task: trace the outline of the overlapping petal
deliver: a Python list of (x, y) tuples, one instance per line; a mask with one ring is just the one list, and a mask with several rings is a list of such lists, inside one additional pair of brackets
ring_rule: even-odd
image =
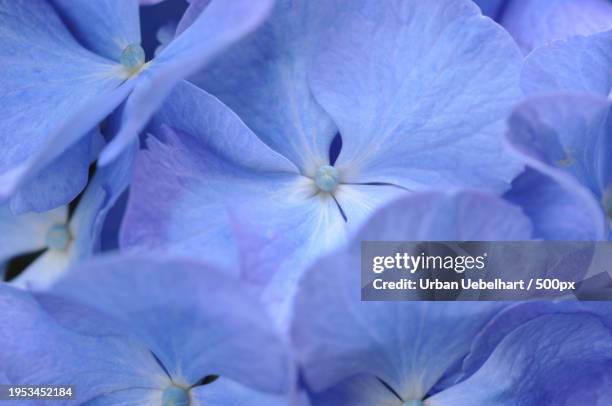
[(100, 1), (78, 0), (51, 0), (73, 34), (81, 44), (91, 51), (106, 58), (119, 62), (123, 51), (129, 44), (141, 44), (141, 37), (139, 15), (139, 0), (104, 0)]
[(606, 0), (558, 0), (554, 1), (544, 0), (508, 0), (508, 5), (505, 7), (501, 23), (513, 36), (523, 51), (527, 53), (541, 46), (546, 45), (556, 40), (563, 40), (573, 36), (594, 34), (612, 28), (612, 4)]
[(587, 36), (579, 36), (552, 43), (548, 46), (539, 48), (527, 57), (521, 76), (521, 87), (528, 94), (561, 91), (584, 93), (590, 93), (608, 97), (612, 88), (612, 76), (611, 72), (612, 60), (612, 48), (609, 44), (612, 40), (612, 29), (604, 32)]
[[(144, 399), (152, 398), (154, 389), (161, 387), (168, 379), (150, 351), (139, 343), (126, 337), (115, 336), (97, 337), (76, 333), (57, 324), (28, 293), (16, 289), (3, 284), (0, 287), (0, 304), (3, 309), (12, 309), (0, 313), (1, 326), (0, 335), (4, 348), (0, 353), (0, 368), (10, 381), (19, 384), (49, 384), (64, 385), (71, 384), (77, 387), (76, 395), (78, 400), (85, 403), (108, 393), (128, 391), (135, 388), (142, 388)], [(56, 400), (36, 402), (38, 404), (58, 404)], [(64, 400), (65, 404), (70, 404), (71, 400)]]
[(220, 52), (257, 27), (267, 15), (272, 4), (271, 0), (250, 1), (246, 0), (239, 0), (231, 2), (214, 1), (201, 12), (196, 21), (164, 48), (139, 76), (138, 84), (125, 105), (125, 120), (121, 129), (100, 156), (100, 164), (104, 165), (118, 157), (140, 132), (154, 113), (162, 104), (164, 99), (181, 80), (195, 73), (208, 63)]
[[(516, 109), (509, 121), (510, 129), (508, 136), (509, 143), (523, 158), (527, 164), (575, 190), (577, 194), (585, 195), (585, 191), (581, 190), (582, 186), (592, 193), (592, 201), (585, 197), (585, 207), (594, 212), (594, 206), (598, 206), (603, 218), (605, 212), (604, 208), (607, 200), (606, 191), (609, 186), (611, 177), (609, 171), (612, 159), (612, 121), (610, 117), (611, 106), (608, 100), (599, 96), (579, 94), (553, 94), (530, 98)], [(572, 180), (565, 178), (569, 175), (582, 185), (571, 186)], [(527, 199), (533, 201), (546, 196), (533, 197)], [(554, 194), (547, 199), (554, 201)]]
[(449, 0), (422, 3), (418, 1), (391, 1), (382, 8), (378, 2), (361, 0), (356, 2), (330, 1), (336, 8), (336, 21), (326, 26), (320, 36), (324, 38), (309, 70), (310, 85), (316, 99), (337, 125), (342, 136), (343, 145), (336, 165), (345, 182), (386, 182), (412, 189), (427, 187), (485, 187), (502, 191), (520, 168), (503, 150), (503, 135), (506, 116), (520, 96), (517, 84), (521, 60), (520, 54), (509, 36), (498, 26), (482, 16), (472, 2)]
[(426, 400), (430, 406), (487, 404), (506, 405), (580, 405), (587, 404), (597, 406), (607, 405), (612, 399), (612, 334), (609, 327), (605, 326), (597, 316), (585, 314), (561, 314), (542, 315), (525, 323), (504, 337), (483, 366), (467, 380)]
[(234, 279), (212, 268), (191, 262), (135, 257), (118, 257), (97, 260), (81, 266), (56, 285), (54, 292), (110, 315), (131, 327), (133, 333), (154, 353), (174, 381), (193, 386), (206, 376), (219, 375), (255, 389), (279, 394), (288, 391), (292, 377), (291, 364), (283, 342), (277, 333), (263, 306)]
[(254, 33), (230, 49), (209, 67), (190, 79), (195, 83), (218, 97), (238, 114), (253, 131), (268, 145), (291, 160), (305, 174), (312, 176), (319, 165), (327, 164), (329, 147), (337, 131), (329, 117), (313, 98), (307, 82), (309, 59), (318, 47), (322, 25), (333, 24), (334, 15), (327, 2), (288, 1), (282, 0), (277, 2), (269, 19)]
[[(28, 177), (42, 176), (46, 186), (27, 186), (23, 196), (13, 203), (13, 211), (46, 210), (69, 201), (79, 193), (89, 160), (89, 153), (72, 156), (66, 163), (56, 164), (48, 169), (55, 170), (50, 174), (39, 175), (42, 170), (88, 132), (121, 101), (114, 98), (113, 90), (124, 80), (118, 73), (116, 63), (97, 55), (82, 47), (64, 25), (60, 17), (47, 1), (20, 1), (3, 1), (0, 5), (2, 11), (1, 36), (7, 39), (0, 44), (0, 57), (4, 62), (0, 68), (0, 84), (3, 109), (0, 115), (0, 142), (3, 152), (0, 162), (0, 199), (7, 200)], [(48, 189), (52, 181), (56, 186), (50, 197), (37, 201), (30, 195), (41, 187)], [(77, 169), (84, 172), (67, 177), (67, 169)], [(101, 97), (94, 108), (89, 102), (95, 97)]]

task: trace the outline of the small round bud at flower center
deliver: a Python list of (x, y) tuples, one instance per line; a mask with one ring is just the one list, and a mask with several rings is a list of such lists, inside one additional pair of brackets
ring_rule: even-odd
[(63, 251), (67, 249), (71, 239), (70, 233), (66, 226), (62, 224), (56, 224), (49, 228), (46, 235), (46, 243), (48, 248), (55, 250)]
[(324, 165), (319, 167), (315, 175), (315, 182), (318, 188), (326, 192), (332, 192), (337, 186), (339, 182), (339, 174), (338, 170), (334, 167), (329, 165)]
[(190, 406), (190, 396), (187, 390), (177, 386), (172, 385), (165, 389), (162, 394), (162, 406)]
[(120, 58), (120, 62), (129, 72), (133, 73), (137, 71), (144, 65), (145, 61), (145, 53), (142, 47), (138, 44), (130, 44), (123, 50)]
[(424, 402), (420, 400), (408, 400), (410, 401), (405, 401), (402, 406), (424, 406)]

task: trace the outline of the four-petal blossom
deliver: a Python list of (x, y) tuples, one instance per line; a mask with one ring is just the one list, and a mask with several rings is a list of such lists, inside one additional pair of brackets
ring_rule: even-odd
[[(503, 29), (481, 15), (471, 1), (444, 0), (435, 2), (393, 1), (386, 8), (371, 0), (358, 1), (278, 2), (271, 16), (260, 29), (236, 45), (207, 70), (192, 79), (236, 111), (240, 119), (207, 95), (182, 85), (159, 112), (152, 138), (138, 161), (122, 238), (124, 246), (184, 248), (198, 256), (235, 266), (238, 261), (236, 244), (231, 243), (232, 224), (241, 223), (239, 233), (261, 232), (270, 239), (256, 250), (264, 259), (269, 252), (277, 261), (245, 276), (263, 284), (274, 284), (274, 301), (290, 299), (293, 283), (303, 268), (322, 253), (345, 241), (348, 229), (356, 229), (373, 210), (406, 191), (429, 188), (481, 187), (503, 192), (522, 166), (505, 152), (503, 144), (504, 119), (519, 96), (520, 53)], [(330, 156), (330, 146), (339, 131), (343, 146), (336, 160)], [(283, 260), (275, 255), (283, 250), (288, 255)], [(223, 208), (234, 207), (229, 217)], [(282, 314), (286, 306), (276, 306)]]
[(0, 85), (3, 109), (0, 115), (0, 143), (3, 153), (0, 158), (0, 202), (11, 198), (11, 209), (15, 212), (48, 210), (67, 203), (79, 194), (85, 184), (90, 155), (88, 151), (90, 131), (127, 98), (122, 128), (103, 153), (100, 162), (104, 164), (115, 158), (131, 143), (167, 94), (177, 82), (198, 70), (220, 51), (256, 27), (265, 16), (272, 1), (213, 1), (189, 27), (151, 61), (146, 62), (140, 43), (138, 0), (116, 0), (101, 2), (85, 0), (1, 0), (0, 5), (0, 34), (4, 39), (0, 45), (0, 57), (4, 62), (0, 68)]

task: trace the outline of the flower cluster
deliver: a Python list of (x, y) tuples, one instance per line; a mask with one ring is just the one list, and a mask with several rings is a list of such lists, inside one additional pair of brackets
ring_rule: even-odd
[(74, 385), (76, 400), (30, 399), (31, 404), (127, 405), (379, 406), (608, 406), (612, 404), (612, 305), (608, 302), (361, 302), (360, 297), (360, 245), (362, 241), (518, 241), (537, 240), (612, 241), (612, 1), (601, 0), (0, 0), (0, 284), (0, 385)]

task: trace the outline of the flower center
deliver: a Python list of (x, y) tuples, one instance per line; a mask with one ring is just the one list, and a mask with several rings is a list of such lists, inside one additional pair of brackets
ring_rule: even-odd
[(142, 47), (138, 44), (130, 44), (123, 50), (120, 58), (120, 62), (127, 71), (131, 74), (137, 73), (144, 64), (145, 62), (145, 53)]
[(424, 402), (420, 400), (408, 400), (410, 401), (405, 401), (402, 406), (424, 406)]
[(47, 230), (46, 239), (46, 243), (48, 248), (56, 250), (62, 251), (66, 250), (69, 244), (71, 239), (71, 235), (69, 231), (65, 225), (61, 224), (55, 224)]
[(319, 167), (315, 175), (315, 182), (318, 188), (326, 192), (332, 192), (337, 186), (339, 182), (339, 174), (338, 170), (334, 167), (329, 165), (324, 165)]
[(165, 389), (162, 394), (162, 406), (190, 406), (190, 396), (187, 390), (177, 386), (172, 385)]

